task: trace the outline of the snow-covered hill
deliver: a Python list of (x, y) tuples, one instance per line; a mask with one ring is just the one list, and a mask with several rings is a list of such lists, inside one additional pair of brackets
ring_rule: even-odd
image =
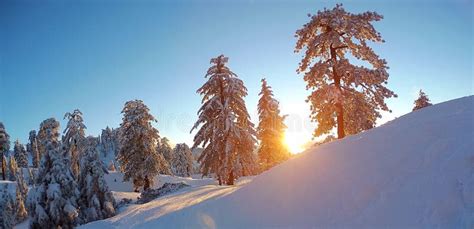
[[(85, 225), (85, 228), (105, 228), (110, 227), (131, 228), (320, 228), (474, 228), (474, 95), (443, 103), (413, 112), (372, 130), (324, 145), (315, 148), (254, 178), (249, 184), (236, 187), (225, 192), (226, 195), (209, 195), (215, 193), (210, 186), (204, 186), (200, 193), (199, 188), (161, 198), (144, 205), (127, 210), (113, 218)], [(224, 191), (225, 187), (216, 190)]]

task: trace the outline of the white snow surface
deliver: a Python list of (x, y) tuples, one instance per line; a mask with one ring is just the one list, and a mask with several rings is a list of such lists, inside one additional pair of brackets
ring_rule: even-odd
[(256, 177), (246, 185), (244, 181), (235, 186), (217, 186), (213, 184), (192, 187), (177, 193), (163, 197), (143, 205), (134, 205), (112, 218), (87, 224), (83, 228), (474, 228), (474, 95), (427, 107), (408, 114), (374, 129), (308, 150), (303, 154), (280, 165)]

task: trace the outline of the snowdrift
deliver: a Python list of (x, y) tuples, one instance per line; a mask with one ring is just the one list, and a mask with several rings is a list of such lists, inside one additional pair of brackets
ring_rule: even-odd
[[(329, 228), (474, 228), (474, 96), (469, 96), (436, 105), (410, 113), (369, 131), (311, 149), (300, 156), (278, 166), (258, 176), (250, 183), (228, 195), (208, 200), (195, 205), (166, 214), (158, 218), (135, 217), (133, 228)], [(131, 225), (121, 224), (117, 227), (127, 228)]]

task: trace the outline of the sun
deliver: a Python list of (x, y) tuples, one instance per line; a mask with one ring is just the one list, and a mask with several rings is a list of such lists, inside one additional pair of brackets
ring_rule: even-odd
[(308, 141), (309, 141), (311, 137), (308, 138), (307, 134), (303, 133), (291, 132), (287, 131), (285, 132), (284, 141), (285, 143), (292, 154), (297, 154), (302, 152), (305, 150), (305, 146)]

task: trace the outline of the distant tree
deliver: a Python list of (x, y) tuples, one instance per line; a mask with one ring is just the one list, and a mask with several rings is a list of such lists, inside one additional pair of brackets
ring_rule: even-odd
[[(336, 125), (338, 138), (343, 138), (348, 134), (356, 133), (374, 126), (376, 118), (381, 116), (378, 110), (390, 111), (384, 101), (385, 98), (396, 97), (395, 93), (385, 87), (389, 76), (387, 71), (388, 67), (386, 61), (382, 59), (368, 46), (367, 41), (384, 42), (379, 32), (373, 27), (372, 22), (381, 20), (383, 17), (375, 12), (367, 12), (360, 14), (353, 14), (345, 11), (341, 4), (337, 4), (333, 9), (326, 9), (318, 11), (316, 15), (309, 15), (312, 19), (296, 32), (297, 42), (295, 52), (304, 52), (304, 56), (297, 70), (298, 73), (304, 73), (304, 79), (307, 84), (306, 88), (313, 91), (307, 100), (311, 105), (311, 118), (319, 124), (313, 135), (318, 136), (331, 132)], [(350, 64), (347, 54), (350, 54), (356, 59), (368, 62), (372, 68)], [(370, 117), (365, 120), (361, 117)]]
[(16, 161), (14, 157), (10, 157), (10, 160), (8, 164), (8, 170), (9, 180), (12, 181), (16, 181), (18, 170), (18, 166)]
[(283, 161), (287, 160), (290, 156), (289, 151), (283, 141), (285, 129), (287, 128), (284, 122), (285, 116), (280, 115), (279, 102), (273, 98), (273, 93), (271, 87), (267, 85), (266, 79), (262, 79), (262, 85), (261, 92), (258, 94), (261, 96), (258, 103), (259, 123), (257, 130), (257, 136), (260, 141), (258, 152), (259, 159), (262, 169), (266, 170)]
[(184, 143), (180, 144), (176, 144), (176, 145), (173, 151), (172, 165), (173, 173), (174, 174), (178, 176), (187, 177), (191, 176), (193, 171), (193, 156), (191, 151), (189, 147)]
[[(78, 184), (80, 191), (80, 218), (82, 219), (82, 223), (85, 223), (106, 218), (111, 217), (115, 214), (115, 201), (111, 192), (110, 192), (103, 175), (108, 173), (107, 169), (99, 157), (99, 153), (93, 144), (88, 144), (81, 160), (80, 174), (78, 178)], [(95, 141), (93, 137), (88, 137), (86, 141)]]
[(117, 156), (120, 150), (121, 145), (120, 144), (120, 138), (121, 136), (120, 131), (121, 133), (120, 128), (116, 128), (112, 129), (112, 134), (115, 148), (114, 146), (115, 157), (116, 156)]
[(44, 148), (44, 152), (39, 170), (38, 179), (34, 188), (29, 194), (30, 212), (30, 228), (72, 228), (78, 224), (78, 207), (77, 200), (79, 196), (79, 191), (71, 170), (70, 159), (70, 155), (66, 152), (62, 154), (59, 138), (59, 123), (53, 117), (42, 122), (40, 128), (41, 144)]
[(29, 189), (24, 176), (23, 169), (19, 169), (17, 173), (16, 182), (17, 180), (18, 189), (21, 195), (23, 200), (26, 200), (28, 192)]
[(107, 126), (106, 128), (102, 130), (102, 132), (100, 136), (100, 150), (104, 157), (107, 157), (109, 154), (116, 155), (117, 147), (113, 130)]
[(0, 228), (7, 229), (12, 229), (15, 223), (15, 215), (14, 202), (8, 190), (8, 185), (4, 185), (1, 191), (0, 196)]
[(216, 175), (220, 185), (224, 182), (229, 185), (234, 185), (234, 180), (241, 176), (250, 173), (250, 170), (254, 163), (253, 152), (256, 144), (254, 125), (251, 121), (245, 105), (244, 98), (247, 94), (247, 90), (242, 81), (226, 65), (228, 58), (222, 55), (210, 60), (212, 65), (208, 70), (205, 76), (209, 80), (196, 92), (203, 96), (202, 105), (198, 112), (199, 116), (197, 121), (190, 132), (199, 127), (200, 127), (194, 138), (194, 142), (193, 149), (201, 145), (204, 149), (201, 154), (198, 160), (201, 164), (201, 170), (204, 176), (213, 173)]
[(173, 152), (173, 150), (168, 139), (166, 137), (162, 137), (164, 138), (161, 138), (159, 146), (159, 150), (160, 152), (168, 163), (170, 165), (172, 164)]
[(21, 144), (20, 144), (19, 140), (17, 140), (15, 141), (14, 150), (14, 157), (17, 163), (18, 167), (23, 168), (28, 168), (28, 164), (27, 153), (23, 145)]
[(62, 143), (65, 151), (70, 155), (71, 159), (71, 168), (73, 175), (77, 178), (79, 171), (79, 161), (82, 154), (84, 150), (85, 131), (86, 127), (83, 123), (82, 112), (76, 108), (72, 113), (67, 112), (63, 118), (68, 120), (67, 126), (64, 131), (63, 130), (64, 135), (62, 139)]
[(156, 122), (156, 120), (149, 112), (149, 108), (140, 100), (127, 101), (122, 111), (123, 115), (122, 122), (120, 126), (121, 132), (120, 143), (121, 147), (117, 158), (124, 173), (124, 181), (133, 180), (135, 191), (139, 192), (139, 188), (143, 186), (145, 190), (149, 188), (145, 184), (152, 185), (153, 177), (162, 172), (167, 172), (166, 162), (163, 155), (159, 154), (157, 148), (159, 137), (158, 131), (152, 126), (152, 122)]
[(429, 102), (431, 101), (430, 100), (426, 94), (421, 90), (420, 89), (418, 99), (415, 100), (414, 105), (415, 105), (412, 111), (414, 111), (425, 107), (430, 106), (433, 104)]
[[(27, 210), (26, 209), (24, 199), (25, 201), (25, 197), (21, 191), (19, 187), (20, 186), (20, 182), (17, 186), (16, 191), (16, 195), (14, 208), (15, 216), (15, 222), (17, 223), (21, 222), (27, 218), (28, 214)], [(17, 181), (18, 182), (20, 181), (21, 178), (20, 179), (18, 176)], [(25, 180), (21, 180), (23, 183)], [(21, 185), (27, 185), (24, 183)]]
[(6, 161), (4, 160), (6, 152), (7, 154), (10, 148), (10, 142), (8, 133), (7, 133), (3, 123), (1, 121), (0, 123), (0, 164), (2, 167), (2, 171), (1, 169), (3, 181), (4, 180), (6, 180)]
[(28, 145), (27, 150), (32, 156), (32, 160), (33, 166), (34, 168), (38, 168), (40, 164), (41, 156), (38, 147), (38, 142), (36, 132), (35, 130), (31, 130), (29, 133), (29, 141)]

